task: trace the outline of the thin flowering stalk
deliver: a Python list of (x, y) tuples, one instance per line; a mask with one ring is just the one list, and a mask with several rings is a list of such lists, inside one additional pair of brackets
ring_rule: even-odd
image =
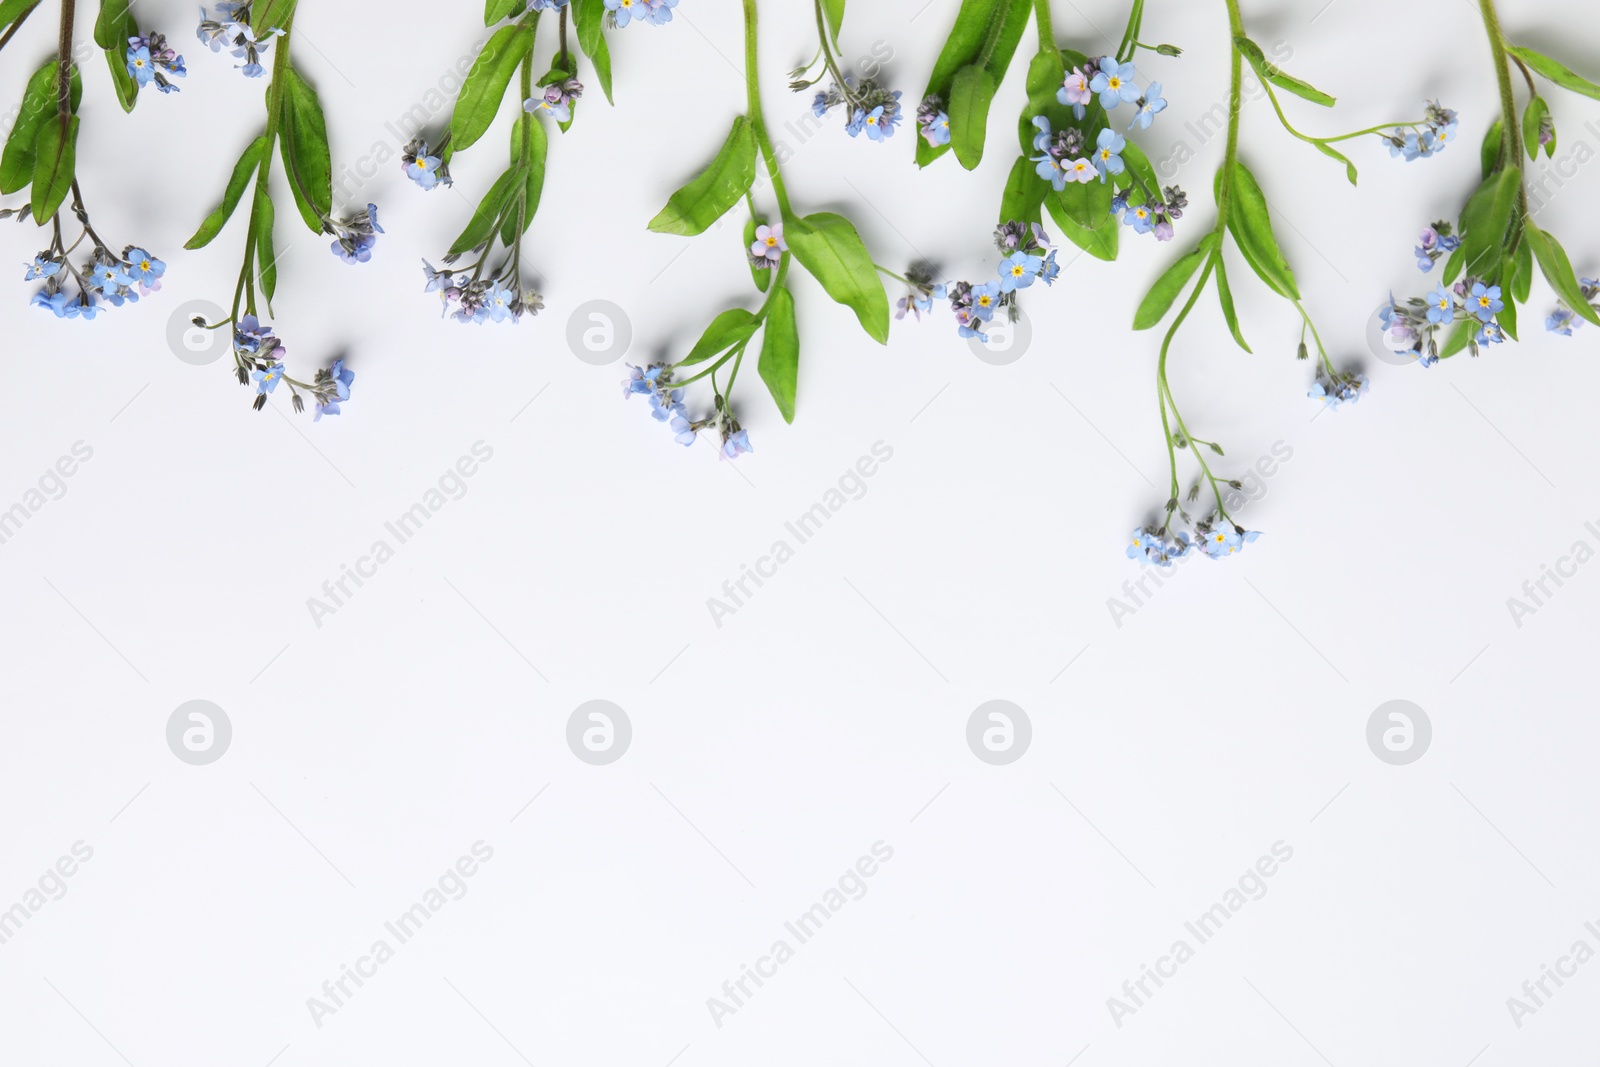
[[(880, 343), (887, 343), (890, 316), (888, 299), (871, 256), (853, 225), (844, 217), (827, 212), (797, 216), (765, 119), (760, 89), (759, 22), (756, 0), (743, 0), (746, 94), (746, 113), (736, 118), (723, 145), (708, 167), (676, 192), (648, 225), (653, 232), (689, 236), (703, 234), (742, 202), (751, 211), (744, 230), (745, 255), (754, 285), (765, 297), (755, 312), (738, 305), (718, 314), (679, 361), (630, 368), (623, 395), (646, 397), (654, 420), (667, 423), (679, 445), (692, 445), (702, 431), (711, 430), (722, 458), (731, 459), (754, 450), (735, 410), (734, 391), (747, 353), (760, 334), (758, 372), (786, 423), (795, 416), (801, 348), (794, 297), (789, 285), (791, 268), (797, 263), (813, 276), (833, 299), (853, 311), (866, 333)], [(689, 415), (685, 387), (707, 378), (712, 384), (712, 410), (698, 418)], [(753, 194), (759, 168), (765, 171), (777, 208), (776, 218), (762, 214)], [(817, 23), (825, 44), (838, 29), (824, 17)], [(726, 382), (719, 384), (717, 373), (727, 370)]]
[[(76, 0), (60, 0), (56, 51), (30, 78), (0, 159), (0, 194), (27, 192), (31, 200), (20, 208), (0, 208), (0, 219), (32, 217), (39, 227), (50, 227), (50, 243), (25, 268), (24, 281), (43, 281), (31, 302), (61, 319), (94, 319), (108, 308), (134, 302), (158, 289), (167, 264), (141, 247), (129, 244), (117, 252), (92, 226), (76, 167), (83, 85), (73, 57), (77, 9)], [(183, 76), (183, 62), (158, 33), (141, 33), (126, 8), (103, 7), (94, 35), (110, 59), (118, 100), (126, 111), (133, 108), (141, 85), (156, 82), (164, 92), (177, 91), (166, 76)], [(10, 5), (0, 46), (8, 43), (39, 2), (20, 7)], [(81, 229), (74, 240), (66, 241), (62, 215), (68, 213)], [(71, 257), (87, 244), (87, 258), (74, 263)]]
[(230, 178), (221, 204), (205, 219), (185, 247), (200, 248), (217, 238), (248, 191), (251, 195), (241, 268), (234, 288), (229, 317), (213, 324), (197, 316), (195, 324), (208, 329), (231, 328), (235, 376), (241, 385), (254, 386), (253, 408), (260, 411), (280, 385), (288, 385), (294, 410), (303, 412), (307, 395), (315, 405), (315, 419), (340, 414), (355, 376), (339, 357), (308, 381), (290, 376), (285, 363), (288, 348), (261, 316), (271, 316), (280, 268), (273, 238), (277, 213), (270, 194), (273, 160), (282, 157), (296, 212), (313, 232), (334, 237), (330, 250), (346, 264), (367, 262), (381, 230), (375, 204), (346, 215), (333, 215), (331, 158), (320, 99), (293, 66), (291, 44), (297, 0), (225, 0), (217, 5), (217, 20), (203, 13), (198, 35), (216, 51), (226, 48), (244, 63), (238, 68), (248, 78), (269, 76), (259, 59), (274, 47), (265, 100), (267, 114), (263, 132), (246, 147)]
[[(817, 91), (812, 105), (814, 117), (821, 119), (835, 107), (843, 106), (847, 132), (853, 138), (865, 133), (870, 141), (882, 143), (892, 138), (902, 118), (901, 92), (883, 87), (878, 81), (874, 72), (858, 81), (843, 72), (841, 55), (835, 55), (841, 27), (832, 23), (834, 18), (842, 19), (844, 4), (836, 1), (832, 16), (822, 0), (812, 0), (819, 45), (817, 53), (811, 62), (790, 72), (792, 91), (801, 92), (814, 86), (830, 75), (833, 81), (828, 89)], [(820, 64), (821, 69), (813, 76), (807, 76)]]
[[(1529, 302), (1536, 266), (1558, 297), (1558, 309), (1543, 321), (1547, 330), (1567, 336), (1585, 320), (1600, 325), (1594, 279), (1580, 278), (1556, 236), (1536, 225), (1531, 210), (1524, 151), (1531, 162), (1542, 152), (1553, 157), (1558, 137), (1549, 102), (1542, 95), (1535, 73), (1556, 86), (1591, 98), (1600, 97), (1600, 86), (1553, 58), (1508, 39), (1493, 0), (1479, 0), (1478, 8), (1488, 38), (1500, 101), (1500, 118), (1487, 129), (1482, 151), (1482, 179), (1454, 223), (1440, 220), (1425, 228), (1415, 251), (1418, 268), (1426, 274), (1447, 255), (1440, 284), (1424, 298), (1411, 297), (1402, 304), (1391, 297), (1381, 312), (1386, 340), (1395, 353), (1429, 366), (1467, 350), (1474, 356), (1493, 345), (1518, 338), (1519, 306)], [(1513, 62), (1524, 77), (1529, 99), (1519, 118)]]

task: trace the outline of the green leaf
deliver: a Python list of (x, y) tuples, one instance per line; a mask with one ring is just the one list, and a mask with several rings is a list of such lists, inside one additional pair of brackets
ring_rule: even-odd
[(612, 61), (604, 33), (605, 0), (574, 0), (572, 11), (580, 47), (590, 59), (602, 89), (608, 101), (613, 103), (612, 76)]
[(1042, 207), (1050, 186), (1037, 176), (1034, 165), (1026, 155), (1018, 158), (1009, 176), (1003, 195), (999, 219), (1000, 224), (1013, 221), (1034, 223), (1042, 221)]
[[(1032, 0), (963, 0), (953, 28), (935, 64), (924, 96), (935, 95), (948, 103), (951, 99), (953, 82), (958, 70), (981, 62), (996, 87), (1002, 82), (1032, 13)], [(951, 149), (950, 145), (935, 147), (919, 136), (916, 140), (916, 158), (919, 166), (926, 166)]]
[(951, 143), (958, 160), (965, 169), (972, 170), (981, 162), (984, 149), (989, 112), (996, 90), (995, 80), (983, 66), (971, 65), (961, 69), (953, 80), (947, 109), (950, 117)]
[(1200, 242), (1196, 247), (1175, 261), (1155, 282), (1137, 309), (1133, 325), (1134, 330), (1150, 329), (1162, 320), (1204, 261), (1211, 255), (1215, 241), (1215, 232)]
[(204, 221), (191, 239), (186, 243), (185, 248), (192, 250), (201, 248), (213, 241), (231, 217), (251, 180), (256, 174), (262, 161), (270, 148), (265, 135), (259, 137), (249, 145), (235, 166), (229, 178), (221, 204)]
[(1230, 283), (1228, 281), (1223, 257), (1220, 247), (1213, 255), (1220, 305), (1232, 335), (1237, 344), (1248, 353), (1252, 351), (1242, 334), (1235, 307)]
[(254, 199), (255, 254), (261, 286), (269, 305), (275, 295), (277, 280), (277, 264), (273, 241), (273, 231), (275, 220), (275, 212), (270, 196), (264, 188), (258, 187)]
[(36, 155), (32, 180), (32, 207), (34, 218), (39, 225), (45, 225), (56, 214), (71, 188), (75, 175), (75, 147), (79, 126), (79, 118), (73, 114), (64, 127), (60, 121), (47, 121), (39, 129), (36, 144)]
[[(30, 77), (14, 124), (0, 159), (0, 193), (10, 194), (27, 187), (32, 180), (36, 156), (35, 149), (38, 132), (47, 119), (57, 115), (58, 63), (51, 58)], [(75, 113), (82, 98), (82, 85), (78, 70), (73, 66), (70, 90), (70, 110)]]
[(822, 6), (835, 48), (837, 51), (846, 5), (846, 0), (822, 0)]
[(1045, 203), (1055, 224), (1067, 237), (1074, 244), (1096, 258), (1106, 262), (1114, 261), (1118, 255), (1121, 226), (1105, 225), (1093, 229), (1083, 226), (1067, 213), (1056, 195), (1046, 196)]
[(756, 141), (749, 119), (740, 115), (735, 121), (726, 140), (709, 166), (696, 177), (672, 195), (667, 204), (651, 221), (648, 228), (655, 232), (691, 236), (704, 232), (745, 196), (754, 181), (756, 169)]
[(1501, 120), (1497, 119), (1491, 125), (1486, 133), (1481, 149), (1482, 176), (1487, 179), (1495, 170), (1498, 165), (1500, 156), (1503, 129)]
[(485, 26), (493, 26), (518, 12), (524, 6), (524, 0), (486, 0), (484, 20)]
[(1335, 107), (1336, 98), (1319, 90), (1307, 83), (1284, 72), (1267, 58), (1258, 45), (1245, 36), (1235, 36), (1234, 44), (1250, 63), (1261, 78), (1299, 97), (1325, 107)]
[(1464, 269), (1469, 276), (1493, 277), (1504, 251), (1523, 175), (1513, 160), (1511, 165), (1487, 178), (1470, 197), (1460, 219)]
[(1524, 111), (1523, 122), (1523, 140), (1530, 159), (1536, 159), (1540, 146), (1540, 132), (1542, 122), (1548, 114), (1548, 106), (1542, 96), (1534, 96)]
[(125, 111), (132, 111), (137, 101), (139, 87), (127, 69), (128, 39), (139, 34), (138, 22), (130, 13), (130, 0), (102, 0), (94, 31), (95, 43), (104, 50), (118, 100)]
[[(1236, 160), (1233, 164), (1228, 226), (1241, 253), (1252, 268), (1273, 290), (1288, 299), (1299, 300), (1300, 295), (1294, 275), (1277, 242), (1273, 231), (1269, 206), (1254, 176), (1242, 162)], [(1218, 183), (1222, 178), (1223, 171), (1219, 170)]]
[(1591, 98), (1600, 99), (1600, 86), (1578, 74), (1559, 62), (1532, 49), (1519, 46), (1509, 46), (1508, 51), (1522, 60), (1535, 71), (1561, 87)]
[[(773, 269), (765, 267), (758, 267), (751, 262), (750, 269), (755, 286), (764, 294), (769, 289), (773, 276)], [(745, 249), (751, 248), (756, 242), (757, 221), (753, 218), (747, 221), (744, 233)]]
[(1087, 230), (1095, 230), (1118, 227), (1118, 223), (1111, 211), (1111, 203), (1115, 192), (1110, 182), (1092, 181), (1088, 183), (1069, 182), (1060, 192), (1054, 192), (1053, 197), (1079, 226)]
[(258, 38), (262, 38), (270, 31), (276, 29), (289, 30), (298, 0), (257, 0), (252, 6), (251, 17), (251, 24)]
[(483, 136), (498, 112), (510, 81), (518, 66), (531, 51), (534, 44), (534, 28), (530, 25), (518, 24), (501, 28), (490, 39), (474, 63), (461, 89), (451, 118), (450, 137), (453, 149), (457, 152), (467, 148)]
[(0, 0), (0, 29), (8, 26), (36, 7), (43, 0)]
[(1439, 359), (1446, 359), (1466, 349), (1469, 342), (1473, 339), (1480, 324), (1475, 318), (1470, 317), (1457, 323), (1448, 336), (1445, 345), (1439, 350)]
[(728, 351), (748, 341), (760, 324), (760, 320), (749, 311), (741, 308), (733, 308), (719, 314), (710, 324), (687, 356), (675, 365), (679, 367), (691, 366)]
[[(1143, 151), (1130, 140), (1125, 144), (1122, 154), (1126, 169), (1126, 173), (1136, 178), (1151, 195), (1159, 198), (1161, 185), (1155, 169)], [(1108, 200), (1106, 207), (1108, 215), (1110, 209)]]
[(1600, 317), (1583, 295), (1579, 281), (1563, 248), (1553, 236), (1536, 228), (1530, 220), (1526, 228), (1525, 237), (1532, 245), (1532, 251), (1545, 277), (1568, 307), (1592, 323), (1600, 326)]
[(763, 344), (758, 367), (759, 372), (787, 424), (794, 421), (800, 347), (794, 301), (787, 288), (783, 287), (774, 293), (767, 315)]
[(1316, 148), (1327, 156), (1345, 164), (1348, 181), (1354, 186), (1358, 184), (1358, 171), (1352, 161), (1347, 157), (1327, 143), (1321, 142), (1313, 142)]
[(1531, 244), (1524, 231), (1523, 239), (1518, 243), (1514, 261), (1516, 266), (1515, 281), (1513, 288), (1513, 294), (1518, 302), (1525, 303), (1530, 299), (1533, 276), (1533, 253)]
[(500, 176), (477, 207), (467, 227), (452, 245), (447, 254), (458, 256), (486, 244), (491, 240), (504, 213), (525, 177), (520, 167), (513, 165)]
[(795, 257), (817, 280), (834, 300), (851, 308), (869, 336), (880, 343), (887, 344), (890, 313), (888, 298), (869, 253), (852, 224), (842, 216), (830, 213), (818, 213), (806, 217), (788, 220), (785, 236)]
[(1464, 251), (1462, 246), (1458, 245), (1455, 251), (1453, 251), (1447, 259), (1442, 277), (1443, 282), (1447, 285), (1452, 284), (1460, 274), (1464, 260)]
[[(526, 166), (526, 199), (522, 217), (522, 233), (532, 225), (542, 197), (542, 190), (546, 173), (548, 134), (538, 117), (524, 112), (525, 121), (520, 120), (513, 124), (511, 138), (511, 158), (518, 161), (517, 166)], [(509, 208), (501, 229), (501, 240), (508, 247), (513, 245), (518, 235), (518, 214)], [(527, 157), (524, 163), (522, 135), (526, 127), (531, 141)]]
[(331, 157), (324, 115), (316, 92), (292, 66), (286, 66), (283, 75), (280, 120), (280, 151), (296, 204), (307, 226), (315, 233), (323, 233), (325, 220), (332, 212), (332, 174)]

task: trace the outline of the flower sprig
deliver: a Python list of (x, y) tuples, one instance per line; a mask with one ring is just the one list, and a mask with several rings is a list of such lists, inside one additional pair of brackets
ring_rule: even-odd
[[(1554, 154), (1557, 143), (1556, 125), (1535, 74), (1556, 86), (1592, 98), (1600, 98), (1600, 86), (1536, 50), (1512, 43), (1503, 31), (1493, 0), (1479, 0), (1480, 14), (1490, 42), (1501, 102), (1501, 115), (1486, 132), (1481, 154), (1481, 181), (1464, 206), (1454, 231), (1446, 222), (1425, 229), (1416, 252), (1419, 267), (1425, 274), (1447, 253), (1441, 284), (1424, 299), (1410, 298), (1403, 304), (1391, 298), (1381, 313), (1390, 347), (1427, 367), (1466, 350), (1477, 356), (1487, 346), (1518, 338), (1518, 305), (1529, 302), (1536, 265), (1559, 299), (1560, 308), (1545, 320), (1547, 330), (1569, 336), (1581, 318), (1600, 325), (1600, 309), (1595, 306), (1596, 287), (1578, 276), (1556, 236), (1536, 225), (1530, 207), (1523, 153), (1530, 161)], [(1530, 99), (1519, 114), (1513, 65), (1524, 79)]]
[(1182, 53), (1175, 45), (1145, 45), (1140, 39), (1144, 0), (1132, 3), (1127, 29), (1115, 54), (1093, 56), (1058, 46), (1049, 0), (965, 0), (918, 109), (918, 163), (927, 166), (948, 150), (969, 170), (984, 157), (988, 111), (1031, 16), (1038, 32), (1039, 50), (1029, 64), (1026, 80), (1028, 102), (1017, 126), (1022, 152), (1012, 169), (1001, 200), (1000, 218), (1040, 222), (1046, 211), (1071, 241), (1101, 260), (1117, 257), (1122, 225), (1161, 241), (1171, 240), (1188, 198), (1178, 185), (1163, 188), (1146, 154), (1128, 137), (1134, 130), (1147, 130), (1168, 105), (1159, 81), (1140, 87), (1134, 58), (1141, 48), (1172, 58)]
[[(764, 118), (757, 60), (758, 30), (756, 0), (743, 0), (747, 96), (747, 113), (736, 118), (722, 148), (700, 174), (677, 191), (648, 225), (653, 232), (688, 236), (704, 233), (743, 201), (750, 210), (743, 239), (754, 285), (766, 298), (756, 311), (734, 306), (716, 316), (687, 354), (675, 363), (634, 369), (624, 391), (629, 395), (650, 393), (654, 415), (671, 426), (681, 444), (692, 444), (700, 430), (713, 429), (725, 459), (751, 451), (748, 435), (739, 422), (732, 397), (744, 357), (759, 332), (762, 338), (757, 370), (786, 422), (794, 419), (801, 349), (794, 301), (787, 279), (794, 262), (811, 274), (834, 300), (852, 310), (866, 333), (876, 342), (887, 343), (891, 311), (879, 271), (853, 224), (841, 215), (825, 212), (802, 216), (795, 214)], [(685, 403), (685, 386), (710, 378), (713, 404), (710, 413), (691, 419)], [(758, 158), (765, 168), (778, 209), (775, 217), (758, 210), (754, 197)], [(844, 10), (843, 0), (828, 0), (834, 30)], [(726, 382), (718, 384), (717, 374), (726, 368)]]
[[(106, 309), (135, 301), (159, 289), (167, 264), (140, 246), (109, 244), (92, 225), (75, 168), (83, 85), (73, 58), (76, 0), (61, 0), (57, 53), (34, 71), (28, 82), (14, 124), (0, 156), (0, 194), (27, 193), (31, 200), (20, 208), (0, 209), (0, 219), (30, 217), (41, 227), (49, 226), (49, 244), (25, 266), (24, 281), (43, 281), (30, 302), (62, 319), (93, 319)], [(104, 0), (95, 29), (95, 42), (105, 49), (119, 101), (126, 111), (134, 108), (140, 86), (155, 83), (163, 92), (176, 90), (167, 77), (184, 75), (183, 61), (158, 32), (141, 33), (125, 0)], [(42, 0), (4, 0), (0, 5), (0, 49), (8, 44)]]
[(333, 212), (332, 165), (325, 119), (317, 92), (292, 65), (290, 44), (298, 0), (245, 0), (217, 4), (217, 19), (203, 13), (198, 35), (218, 52), (225, 48), (245, 63), (239, 68), (246, 77), (264, 76), (259, 60), (271, 45), (271, 72), (266, 94), (267, 117), (264, 132), (251, 141), (231, 172), (220, 205), (204, 220), (185, 248), (198, 249), (212, 243), (229, 221), (247, 192), (253, 188), (242, 263), (228, 318), (216, 323), (197, 318), (195, 325), (210, 329), (231, 328), (235, 376), (241, 384), (255, 387), (254, 408), (259, 411), (281, 384), (289, 387), (293, 410), (301, 412), (309, 395), (317, 418), (340, 413), (354, 377), (341, 358), (315, 373), (309, 382), (288, 376), (284, 359), (288, 350), (272, 328), (258, 317), (263, 310), (269, 315), (277, 287), (279, 264), (274, 245), (275, 213), (270, 180), (275, 155), (281, 155), (295, 208), (311, 232), (332, 237), (331, 252), (347, 265), (368, 262), (381, 229), (375, 204), (337, 217)]
[(816, 92), (812, 105), (813, 115), (820, 120), (835, 108), (842, 107), (848, 134), (853, 138), (864, 135), (872, 142), (887, 142), (902, 122), (901, 92), (883, 87), (874, 76), (858, 81), (842, 72), (843, 54), (839, 47), (840, 29), (846, 5), (845, 0), (813, 0), (819, 43), (818, 51), (810, 62), (790, 72), (792, 91), (803, 92), (831, 76), (829, 88)]
[[(573, 124), (577, 103), (584, 93), (569, 35), (572, 29), (609, 102), (612, 96), (612, 64), (604, 32), (636, 22), (669, 22), (677, 0), (487, 0), (484, 24), (498, 27), (468, 73), (446, 131), (436, 147), (420, 136), (405, 147), (402, 160), (407, 175), (426, 191), (452, 182), (448, 166), (455, 153), (471, 147), (488, 131), (516, 77), (522, 112), (512, 127), (509, 165), (479, 204), (466, 228), (445, 253), (441, 271), (424, 260), (425, 291), (438, 293), (445, 313), (464, 323), (518, 322), (524, 314), (537, 315), (544, 305), (540, 294), (524, 284), (522, 243), (537, 214), (545, 179), (549, 139), (544, 120), (554, 121), (563, 133)], [(547, 72), (535, 83), (533, 75), (539, 22), (547, 12), (557, 17), (558, 46)], [(476, 257), (469, 264), (454, 266), (466, 256)]]
[[(1435, 154), (1455, 133), (1456, 114), (1431, 104), (1422, 120), (1323, 138), (1302, 134), (1289, 123), (1276, 93), (1279, 89), (1321, 106), (1332, 107), (1335, 98), (1279, 69), (1245, 33), (1238, 0), (1227, 0), (1232, 50), (1226, 153), (1213, 185), (1218, 218), (1210, 231), (1156, 280), (1136, 311), (1134, 329), (1150, 329), (1164, 320), (1187, 288), (1188, 293), (1161, 342), (1157, 368), (1158, 405), (1169, 458), (1170, 490), (1160, 523), (1137, 530), (1127, 555), (1164, 566), (1195, 547), (1214, 558), (1234, 555), (1256, 538), (1229, 515), (1223, 489), (1240, 485), (1219, 475), (1208, 458), (1225, 456), (1222, 446), (1191, 433), (1168, 379), (1168, 362), (1176, 336), (1213, 277), (1223, 316), (1236, 343), (1249, 353), (1236, 313), (1223, 250), (1230, 244), (1269, 288), (1293, 306), (1302, 320), (1297, 357), (1307, 359), (1313, 344), (1318, 354), (1318, 369), (1308, 395), (1332, 409), (1357, 401), (1370, 384), (1364, 375), (1335, 366), (1302, 299), (1295, 274), (1276, 239), (1269, 204), (1254, 174), (1239, 157), (1239, 130), (1245, 63), (1253, 67), (1287, 132), (1344, 165), (1352, 184), (1357, 180), (1356, 167), (1334, 144), (1369, 135), (1381, 136), (1392, 146), (1417, 141), (1417, 153), (1395, 152), (1410, 159)], [(1186, 494), (1182, 493), (1177, 452), (1189, 451), (1198, 467), (1198, 476)], [(1186, 505), (1197, 501), (1204, 487), (1208, 487), (1215, 504), (1191, 517)], [(1177, 520), (1193, 525), (1194, 538), (1176, 528)]]
[(1021, 293), (1039, 281), (1050, 288), (1061, 272), (1056, 251), (1041, 224), (1010, 220), (994, 230), (994, 243), (1000, 254), (996, 277), (986, 282), (955, 281), (935, 284), (926, 265), (911, 268), (904, 277), (880, 268), (881, 272), (904, 283), (909, 291), (896, 303), (896, 320), (911, 314), (917, 319), (932, 311), (934, 300), (948, 300), (961, 338), (989, 344), (988, 327), (999, 316), (1012, 323), (1019, 318)]

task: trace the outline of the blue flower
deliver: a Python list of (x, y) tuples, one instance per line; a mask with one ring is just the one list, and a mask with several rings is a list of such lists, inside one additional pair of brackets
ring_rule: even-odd
[(47, 253), (40, 253), (32, 263), (26, 265), (25, 281), (31, 281), (36, 279), (54, 277), (62, 268), (62, 262), (48, 257)]
[(740, 429), (727, 435), (722, 446), (722, 457), (733, 460), (742, 454), (754, 452), (749, 442), (748, 431)]
[(31, 306), (43, 307), (53, 312), (58, 319), (72, 318), (78, 314), (76, 305), (70, 302), (71, 298), (64, 292), (58, 291), (53, 293), (46, 290), (40, 290), (32, 299)]
[(510, 316), (515, 321), (520, 321), (513, 315), (512, 306), (516, 299), (516, 292), (496, 282), (491, 287), (484, 296), (484, 306), (490, 319), (495, 322), (501, 322)]
[(634, 19), (644, 19), (648, 16), (649, 7), (645, 0), (604, 0), (605, 8), (611, 13), (618, 27), (625, 27)]
[(1218, 559), (1227, 557), (1241, 552), (1245, 544), (1251, 543), (1261, 535), (1256, 531), (1242, 531), (1228, 519), (1223, 519), (1213, 525), (1203, 525), (1199, 530), (1201, 548), (1209, 558)]
[(92, 320), (105, 309), (101, 306), (96, 304), (90, 295), (85, 292), (80, 303), (76, 305), (74, 309), (76, 316), (88, 320)]
[(1504, 329), (1496, 322), (1485, 322), (1479, 329), (1474, 338), (1474, 343), (1479, 346), (1486, 346), (1504, 342), (1505, 338)]
[(1562, 307), (1548, 317), (1545, 324), (1547, 331), (1570, 337), (1575, 326), (1581, 325), (1572, 310)]
[(1133, 121), (1128, 128), (1149, 129), (1156, 114), (1166, 109), (1168, 103), (1161, 97), (1162, 85), (1158, 82), (1154, 82), (1149, 86), (1144, 95), (1143, 100)]
[(113, 290), (120, 286), (131, 286), (134, 280), (125, 270), (125, 264), (118, 262), (96, 262), (90, 272), (86, 284), (92, 289), (104, 291), (109, 287)]
[(669, 427), (675, 435), (674, 439), (676, 443), (686, 447), (692, 445), (696, 438), (696, 433), (691, 422), (684, 413), (684, 409), (680, 405), (670, 422)]
[(958, 335), (964, 339), (975, 339), (983, 343), (988, 344), (988, 338), (983, 329), (985, 320), (977, 316), (971, 308), (956, 308), (955, 315), (958, 325)]
[(1428, 309), (1427, 313), (1428, 321), (1435, 324), (1441, 324), (1453, 321), (1455, 313), (1454, 300), (1454, 295), (1445, 285), (1441, 285), (1428, 295)]
[(1100, 60), (1099, 69), (1088, 86), (1090, 90), (1099, 94), (1099, 100), (1103, 108), (1109, 112), (1123, 102), (1136, 102), (1140, 96), (1140, 91), (1134, 80), (1136, 72), (1134, 63), (1118, 64), (1114, 56), (1105, 56)]
[(128, 271), (132, 279), (151, 289), (159, 285), (158, 281), (166, 269), (166, 264), (140, 247), (130, 247), (123, 256), (128, 264)]
[(1021, 288), (1029, 288), (1042, 271), (1044, 262), (1042, 258), (1018, 251), (998, 265), (1001, 293), (1009, 293)]
[(933, 115), (928, 122), (921, 124), (921, 134), (932, 147), (939, 147), (950, 143), (951, 138), (950, 121), (948, 113), (942, 110)]
[(973, 286), (971, 290), (971, 313), (980, 322), (991, 322), (1003, 291), (999, 282)]
[(130, 47), (127, 53), (126, 64), (129, 75), (134, 79), (138, 86), (143, 87), (152, 81), (155, 73), (149, 47)]
[(440, 183), (439, 171), (442, 161), (440, 157), (432, 155), (426, 155), (418, 158), (406, 166), (405, 171), (407, 176), (424, 190), (432, 190)]
[(1483, 322), (1490, 322), (1505, 306), (1501, 299), (1502, 291), (1499, 286), (1485, 286), (1481, 281), (1473, 285), (1470, 292), (1471, 298), (1468, 302), (1469, 310)]
[(1128, 208), (1123, 218), (1123, 223), (1132, 227), (1135, 233), (1143, 235), (1151, 232), (1155, 226), (1155, 215), (1149, 204), (1141, 204)]
[(269, 394), (275, 391), (285, 372), (284, 364), (280, 362), (275, 362), (265, 369), (258, 369), (252, 372), (251, 377), (256, 383), (258, 394)]
[(1051, 249), (1045, 258), (1041, 275), (1046, 285), (1052, 285), (1060, 273), (1061, 268), (1057, 261), (1057, 250)]
[(355, 373), (344, 366), (343, 358), (337, 358), (326, 371), (320, 372), (317, 377), (317, 403), (313, 421), (319, 421), (323, 415), (336, 415), (341, 413), (341, 404), (350, 398), (350, 387), (353, 383)]
[(1094, 157), (1095, 166), (1099, 171), (1103, 183), (1109, 175), (1121, 174), (1126, 168), (1120, 154), (1126, 145), (1125, 138), (1108, 128), (1101, 130), (1097, 140), (1097, 147)]

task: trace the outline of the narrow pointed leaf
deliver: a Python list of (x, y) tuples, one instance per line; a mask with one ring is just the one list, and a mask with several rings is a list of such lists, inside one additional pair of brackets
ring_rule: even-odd
[(818, 281), (834, 300), (851, 308), (869, 336), (881, 343), (887, 344), (890, 313), (888, 298), (869, 253), (852, 224), (837, 214), (820, 213), (790, 221), (786, 226), (786, 238), (795, 257)]
[(768, 312), (758, 370), (786, 422), (793, 423), (795, 412), (800, 346), (794, 301), (787, 288), (783, 286), (774, 295)]
[(753, 184), (756, 170), (756, 140), (749, 120), (742, 115), (735, 120), (726, 140), (708, 167), (692, 180), (672, 195), (667, 204), (649, 223), (649, 229), (655, 232), (692, 236), (704, 232), (744, 197)]

